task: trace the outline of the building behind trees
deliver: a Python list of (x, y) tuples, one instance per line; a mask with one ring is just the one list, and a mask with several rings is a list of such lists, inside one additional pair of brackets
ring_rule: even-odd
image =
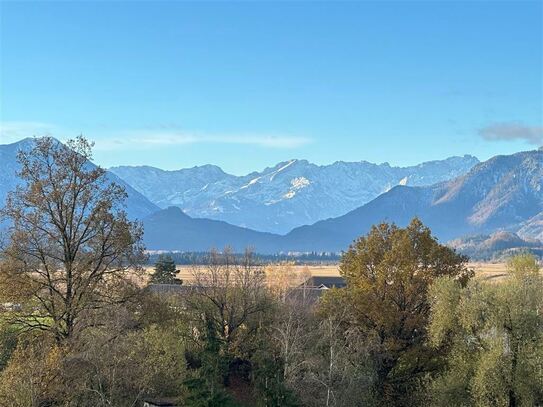
[[(0, 405), (19, 407), (50, 406), (141, 406), (144, 400), (172, 400), (182, 406), (449, 406), (543, 406), (543, 282), (536, 259), (525, 253), (510, 259), (508, 277), (500, 283), (479, 280), (467, 266), (467, 258), (440, 244), (417, 218), (404, 228), (385, 223), (377, 225), (347, 248), (340, 261), (341, 279), (310, 279), (306, 272), (298, 273), (287, 263), (264, 267), (249, 250), (242, 256), (235, 256), (228, 250), (208, 252), (194, 269), (191, 284), (177, 284), (175, 263), (172, 258), (159, 257), (148, 289), (137, 284), (144, 258), (140, 225), (128, 220), (123, 211), (124, 190), (104, 179), (104, 170), (88, 165), (91, 145), (81, 137), (64, 147), (49, 139), (37, 139), (35, 151), (21, 154), (23, 185), (11, 194), (3, 213), (10, 221), (9, 238), (0, 255), (0, 304), (11, 303), (0, 312)], [(176, 287), (172, 290), (150, 289), (159, 286)], [(306, 295), (308, 290), (319, 290), (318, 296)]]

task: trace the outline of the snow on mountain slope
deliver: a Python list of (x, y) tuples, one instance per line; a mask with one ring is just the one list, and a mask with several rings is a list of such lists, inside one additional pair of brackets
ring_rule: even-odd
[(466, 174), (453, 180), (423, 187), (396, 186), (367, 204), (340, 217), (320, 221), (312, 225), (296, 228), (285, 236), (282, 243), (291, 250), (305, 251), (310, 250), (340, 251), (346, 248), (356, 237), (366, 233), (372, 225), (384, 221), (393, 222), (403, 227), (416, 215), (432, 230), (433, 234), (443, 241), (476, 234), (490, 234), (500, 230), (513, 232), (524, 238), (540, 238), (543, 206), (543, 151), (534, 150), (509, 155), (497, 156), (477, 165)]
[(290, 160), (269, 168), (243, 176), (236, 176), (224, 173), (219, 167), (208, 165), (173, 171), (166, 171), (151, 167), (114, 167), (109, 169), (136, 189), (159, 207), (178, 206), (188, 215), (226, 221), (232, 224), (258, 230), (284, 234), (295, 227), (344, 214), (368, 202), (397, 185), (424, 186), (451, 179), (467, 173), (478, 161), (475, 157), (467, 155), (462, 157), (452, 157), (445, 160), (427, 162), (411, 167), (392, 167), (387, 163), (378, 165), (367, 162), (338, 162), (328, 165), (319, 166), (304, 160)]
[[(282, 236), (238, 227), (216, 220), (190, 218), (178, 208), (167, 208), (144, 219), (147, 246), (153, 249), (203, 250), (228, 244), (238, 249), (250, 245), (258, 252), (262, 253), (323, 251), (328, 252), (339, 252), (346, 249), (359, 236), (366, 234), (372, 226), (383, 221), (392, 222), (404, 227), (413, 217), (418, 216), (442, 242), (461, 238), (456, 243), (490, 251), (515, 247), (525, 247), (540, 246), (532, 240), (541, 233), (543, 202), (543, 151), (526, 151), (507, 156), (498, 156), (477, 165), (465, 175), (429, 186), (411, 186), (397, 185), (368, 203), (342, 216), (328, 219), (297, 228)], [(246, 178), (241, 186), (251, 183), (251, 188), (284, 176), (284, 170), (277, 172), (283, 165)], [(303, 186), (302, 191), (314, 187), (314, 183), (308, 183), (295, 177), (289, 188)], [(312, 176), (306, 171), (304, 178), (311, 182)], [(288, 168), (293, 170), (300, 163), (291, 163)], [(294, 197), (303, 194), (294, 189)], [(289, 203), (290, 199), (280, 201), (282, 205)], [(487, 235), (484, 239), (476, 236)], [(484, 240), (484, 245), (479, 245)]]

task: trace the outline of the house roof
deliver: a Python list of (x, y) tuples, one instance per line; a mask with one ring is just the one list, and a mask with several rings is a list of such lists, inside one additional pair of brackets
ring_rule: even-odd
[(346, 282), (344, 278), (337, 276), (338, 277), (330, 276), (313, 276), (306, 280), (302, 285), (308, 287), (314, 287), (322, 289), (330, 288), (334, 287), (338, 288), (342, 288), (346, 286)]
[(148, 403), (148, 405), (155, 407), (176, 407), (178, 406), (177, 402), (175, 398), (147, 398), (142, 400), (144, 403)]

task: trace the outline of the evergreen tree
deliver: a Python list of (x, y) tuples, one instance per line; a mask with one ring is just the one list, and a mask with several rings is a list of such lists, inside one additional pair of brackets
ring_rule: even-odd
[(211, 407), (228, 406), (234, 407), (237, 405), (231, 399), (225, 391), (223, 385), (224, 379), (228, 372), (228, 361), (226, 357), (222, 355), (220, 351), (221, 347), (220, 339), (216, 336), (215, 330), (210, 318), (206, 316), (204, 347), (201, 351), (198, 356), (201, 366), (195, 374), (184, 382), (186, 393), (184, 400), (185, 406), (196, 407)]
[(171, 256), (167, 255), (160, 255), (155, 265), (155, 271), (151, 278), (150, 283), (155, 284), (181, 284), (182, 280), (177, 279), (176, 275), (178, 271), (176, 267), (175, 263)]

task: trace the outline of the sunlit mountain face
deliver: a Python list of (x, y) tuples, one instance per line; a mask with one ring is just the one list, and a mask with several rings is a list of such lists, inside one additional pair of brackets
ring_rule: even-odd
[(283, 234), (301, 225), (311, 224), (324, 219), (340, 216), (368, 202), (397, 185), (424, 186), (455, 178), (468, 172), (478, 161), (475, 157), (466, 155), (462, 157), (452, 157), (444, 160), (427, 162), (411, 167), (393, 167), (388, 164), (377, 165), (367, 162), (336, 162), (330, 165), (319, 166), (304, 160), (290, 160), (245, 176), (236, 176), (225, 173), (219, 167), (208, 165), (174, 171), (165, 171), (151, 167), (114, 167), (110, 170), (128, 183), (159, 207), (177, 206), (192, 217), (201, 217), (225, 221), (232, 224), (257, 230)]

